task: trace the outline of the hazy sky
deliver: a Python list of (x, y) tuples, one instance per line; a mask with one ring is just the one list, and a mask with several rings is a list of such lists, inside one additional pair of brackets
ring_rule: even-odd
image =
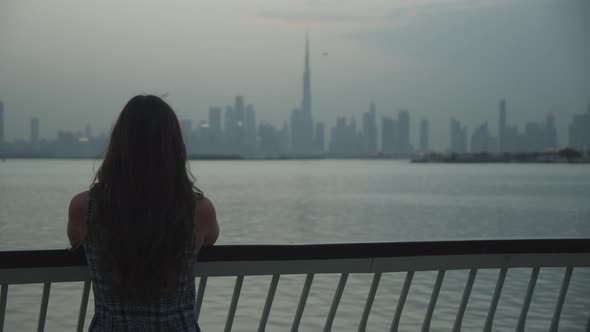
[(247, 102), (255, 105), (257, 117), (279, 125), (300, 102), (305, 30), (311, 34), (313, 116), (333, 127), (337, 115), (355, 116), (359, 122), (371, 99), (376, 102), (379, 121), (382, 115), (396, 115), (400, 109), (409, 109), (411, 117), (413, 145), (417, 145), (419, 119), (431, 120), (431, 143), (439, 150), (448, 146), (449, 117), (455, 116), (469, 125), (469, 136), (477, 123), (488, 120), (492, 131), (496, 133), (498, 100), (503, 97), (508, 100), (508, 121), (522, 126), (525, 120), (542, 120), (550, 110), (556, 113), (560, 142), (566, 144), (566, 128), (573, 114), (585, 111), (590, 100), (590, 1), (586, 0), (288, 0), (150, 1), (98, 1), (91, 3), (74, 0), (33, 1), (23, 0), (1, 0), (0, 5), (0, 100), (4, 101), (7, 139), (28, 138), (30, 117), (40, 117), (42, 137), (53, 138), (58, 128), (78, 130), (90, 122), (96, 131), (108, 130), (126, 101), (136, 93), (169, 93), (167, 100), (182, 118), (206, 121), (208, 106), (230, 104), (236, 94), (244, 95)]

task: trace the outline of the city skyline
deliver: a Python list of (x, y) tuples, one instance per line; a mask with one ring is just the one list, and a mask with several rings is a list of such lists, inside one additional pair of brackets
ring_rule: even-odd
[[(73, 0), (56, 3), (0, 2), (0, 13), (4, 13), (0, 35), (0, 96), (5, 105), (6, 139), (29, 138), (29, 122), (32, 117), (40, 118), (40, 138), (52, 138), (59, 129), (82, 128), (90, 122), (97, 133), (107, 132), (124, 104), (131, 96), (142, 93), (168, 94), (167, 100), (180, 117), (196, 124), (207, 119), (209, 106), (232, 102), (235, 95), (245, 96), (256, 108), (258, 118), (279, 128), (293, 109), (301, 107), (302, 45), (306, 29), (311, 35), (310, 65), (312, 70), (313, 120), (324, 123), (327, 135), (337, 116), (356, 116), (358, 127), (370, 101), (375, 101), (379, 115), (396, 117), (400, 110), (409, 110), (413, 120), (430, 119), (430, 144), (434, 149), (443, 150), (448, 146), (448, 118), (455, 117), (471, 129), (488, 120), (489, 131), (497, 131), (497, 101), (504, 97), (510, 104), (512, 123), (523, 126), (528, 119), (540, 118), (553, 111), (560, 142), (567, 141), (567, 128), (572, 116), (585, 108), (590, 98), (590, 50), (586, 42), (590, 21), (586, 19), (590, 3), (585, 0), (562, 1), (546, 0), (456, 0), (392, 1), (372, 0), (356, 3), (328, 0), (320, 3), (285, 1), (276, 3), (227, 0), (210, 5), (174, 1), (146, 6), (133, 0), (124, 7), (112, 0), (101, 1), (93, 9)], [(413, 124), (410, 138), (415, 143), (419, 132)], [(97, 13), (109, 17), (108, 25)]]
[[(316, 123), (311, 149), (307, 154), (294, 144), (286, 120), (280, 129), (262, 120), (257, 123), (254, 105), (246, 103), (244, 96), (235, 96), (233, 105), (226, 105), (222, 120), (222, 107), (212, 106), (209, 110), (209, 120), (200, 122), (194, 127), (191, 120), (179, 119), (188, 152), (192, 155), (238, 155), (248, 158), (289, 156), (294, 157), (322, 156), (341, 157), (367, 157), (376, 156), (409, 157), (426, 153), (531, 153), (553, 151), (566, 147), (584, 150), (590, 150), (590, 102), (586, 111), (573, 116), (569, 125), (568, 141), (561, 143), (557, 140), (554, 115), (549, 112), (544, 121), (528, 121), (523, 129), (509, 122), (509, 108), (506, 100), (501, 99), (498, 104), (498, 127), (503, 129), (494, 132), (489, 129), (488, 122), (484, 121), (471, 132), (458, 118), (450, 117), (449, 144), (445, 150), (430, 149), (430, 121), (422, 118), (414, 127), (420, 134), (415, 146), (409, 136), (412, 129), (411, 112), (404, 110), (399, 112), (397, 118), (382, 116), (379, 123), (375, 103), (370, 101), (367, 112), (362, 113), (362, 123), (358, 125), (355, 117), (337, 117), (328, 135), (325, 129), (325, 124), (321, 122)], [(34, 116), (30, 121), (29, 140), (22, 139), (12, 142), (4, 140), (3, 131), (5, 109), (0, 101), (0, 154), (34, 156), (96, 156), (103, 152), (109, 137), (103, 132), (95, 136), (90, 124), (76, 131), (59, 130), (54, 141), (39, 138), (40, 120)]]
[[(327, 133), (325, 122), (313, 122), (312, 89), (309, 33), (305, 37), (301, 98), (300, 106), (292, 110), (289, 118), (284, 120), (280, 128), (264, 120), (256, 123), (256, 112), (253, 104), (246, 104), (244, 96), (239, 95), (235, 97), (232, 105), (209, 107), (207, 119), (193, 123), (193, 119), (178, 117), (189, 154), (217, 154), (251, 156), (274, 155), (307, 156), (327, 154), (334, 156), (372, 156), (380, 154), (403, 157), (436, 151), (454, 153), (480, 152), (497, 153), (538, 152), (565, 146), (584, 147), (588, 140), (585, 130), (590, 130), (585, 114), (575, 115), (568, 129), (568, 141), (559, 145), (554, 113), (548, 113), (544, 123), (526, 121), (523, 130), (517, 125), (508, 123), (507, 101), (500, 98), (498, 109), (498, 125), (495, 137), (486, 120), (474, 127), (474, 131), (469, 135), (467, 126), (453, 116), (450, 117), (449, 144), (445, 149), (433, 148), (430, 144), (431, 128), (429, 119), (422, 118), (416, 128), (412, 130), (409, 110), (399, 110), (397, 118), (377, 112), (377, 104), (371, 99), (367, 111), (360, 114), (361, 124), (357, 126), (356, 114), (350, 117), (339, 115)], [(86, 143), (93, 138), (91, 124), (87, 123), (83, 131), (74, 132), (59, 129), (57, 133), (57, 140), (65, 138), (71, 144), (81, 138)], [(40, 138), (40, 119), (36, 116), (31, 118), (28, 144), (34, 146), (47, 139)], [(5, 138), (4, 104), (0, 100), (0, 143), (9, 142)], [(107, 134), (102, 130), (99, 142), (94, 142), (96, 147), (107, 139)], [(21, 139), (15, 141), (17, 147), (28, 141)], [(417, 139), (412, 139), (411, 132), (417, 132)]]

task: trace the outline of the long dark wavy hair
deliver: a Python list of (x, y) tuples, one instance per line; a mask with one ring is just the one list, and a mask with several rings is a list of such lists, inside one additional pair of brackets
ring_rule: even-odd
[(187, 167), (187, 155), (178, 119), (170, 106), (158, 97), (150, 95), (140, 95), (134, 97), (125, 105), (113, 129), (104, 160), (95, 177), (90, 190), (92, 201), (88, 234), (96, 251), (99, 272), (112, 288), (113, 297), (124, 302), (152, 302), (176, 290), (182, 277), (190, 277), (190, 242), (195, 238), (194, 218), (196, 199), (202, 198), (202, 192), (194, 186), (194, 179)]

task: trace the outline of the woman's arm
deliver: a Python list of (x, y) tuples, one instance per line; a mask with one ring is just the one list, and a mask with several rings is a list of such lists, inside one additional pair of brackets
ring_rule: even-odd
[(218, 221), (217, 222), (215, 208), (212, 202), (207, 197), (203, 197), (202, 199), (197, 200), (196, 209), (196, 219), (197, 245), (199, 249), (203, 246), (209, 246), (214, 244), (218, 238), (220, 233)]

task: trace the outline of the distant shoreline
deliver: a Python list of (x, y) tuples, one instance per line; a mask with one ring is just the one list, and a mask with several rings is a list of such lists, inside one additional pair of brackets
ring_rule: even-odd
[[(529, 156), (525, 158), (521, 158), (510, 156), (505, 157), (494, 155), (483, 157), (476, 157), (472, 155), (463, 155), (445, 156), (439, 155), (415, 157), (367, 156), (298, 156), (256, 157), (245, 157), (237, 155), (190, 155), (187, 159), (191, 161), (195, 160), (210, 161), (270, 161), (301, 160), (381, 160), (404, 161), (415, 164), (590, 164), (590, 158), (580, 158), (568, 160), (563, 158), (547, 159), (534, 159)], [(18, 159), (36, 159), (40, 160), (44, 159), (63, 160), (102, 160), (103, 156), (42, 156), (20, 155), (13, 155), (9, 156), (0, 156), (0, 162)]]

